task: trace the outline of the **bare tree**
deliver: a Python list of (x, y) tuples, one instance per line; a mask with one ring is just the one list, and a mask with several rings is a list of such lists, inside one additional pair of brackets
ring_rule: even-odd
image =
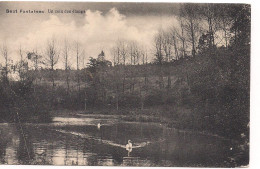
[(232, 20), (230, 16), (227, 11), (229, 10), (229, 5), (225, 4), (218, 4), (218, 9), (217, 11), (218, 15), (217, 13), (219, 27), (224, 33), (225, 47), (228, 48), (228, 44), (230, 36), (230, 26), (232, 22)]
[(113, 76), (114, 78), (115, 86), (115, 90), (113, 91), (115, 91), (116, 107), (117, 112), (119, 109), (119, 99), (120, 91), (119, 93), (120, 77), (120, 48), (117, 43), (117, 45), (114, 48), (113, 46), (111, 53), (113, 54), (114, 70)]
[(119, 53), (117, 54), (119, 54), (118, 57), (122, 58), (122, 71), (123, 75), (122, 86), (122, 91), (124, 95), (125, 90), (126, 74), (126, 63), (128, 56), (128, 46), (127, 42), (123, 40), (119, 40), (117, 43), (117, 48)]
[[(38, 71), (39, 68), (42, 63), (47, 64), (47, 66), (49, 66), (48, 64), (50, 64), (47, 58), (47, 63), (46, 61), (42, 61), (42, 55), (38, 54), (37, 48), (31, 52), (28, 52), (27, 55), (28, 60), (31, 60), (33, 62), (34, 74), (35, 86), (38, 84), (38, 79), (42, 80), (41, 79), (41, 77)], [(29, 64), (25, 62), (24, 62), (24, 64)], [(34, 92), (35, 90), (35, 89), (34, 87)]]
[(115, 46), (110, 49), (110, 53), (113, 57), (113, 62), (112, 60), (113, 63), (114, 68), (116, 64), (117, 51), (117, 48)]
[(194, 57), (196, 53), (196, 46), (199, 36), (199, 34), (201, 30), (199, 26), (199, 19), (198, 10), (199, 12), (197, 5), (193, 4), (184, 4), (181, 9), (181, 14), (179, 15), (183, 18), (183, 22), (182, 22), (184, 30), (186, 31), (187, 39), (187, 41), (191, 43), (192, 49), (192, 56)]
[(164, 85), (163, 80), (162, 69), (162, 65), (164, 60), (163, 53), (163, 32), (160, 30), (156, 36), (154, 37), (155, 51), (155, 61), (159, 66), (159, 87), (162, 88), (163, 88)]
[[(185, 20), (181, 17), (178, 17), (178, 19), (180, 23), (180, 29), (179, 29), (174, 26), (171, 29), (171, 31), (176, 41), (174, 42), (177, 44), (178, 44), (178, 39), (181, 43), (181, 45), (180, 45), (181, 47), (180, 46), (179, 51), (181, 51), (181, 56), (183, 59), (186, 55), (186, 40), (187, 36), (185, 35), (184, 24), (183, 25), (184, 21), (182, 20)], [(176, 44), (176, 46), (177, 50), (178, 48)], [(179, 52), (178, 55), (180, 58)]]
[(140, 59), (142, 56), (142, 64), (143, 70), (142, 68), (144, 75), (144, 79), (143, 84), (143, 86), (141, 81), (139, 81), (139, 83), (140, 96), (141, 108), (143, 111), (144, 107), (144, 99), (147, 93), (147, 63), (146, 65), (147, 61), (147, 52), (144, 48), (143, 46), (141, 49), (140, 47)]
[[(141, 59), (141, 54), (140, 49), (136, 41), (131, 41), (133, 42), (129, 42), (129, 53), (131, 62), (131, 66), (132, 64), (134, 68), (139, 62), (140, 57)], [(131, 71), (131, 80), (130, 91), (133, 92), (134, 92), (135, 88), (136, 80), (135, 76), (132, 70)]]
[(79, 43), (77, 40), (76, 45), (76, 63), (77, 77), (77, 82), (78, 90), (78, 94), (80, 94), (80, 84), (79, 69), (79, 58), (80, 60), (79, 56), (80, 58), (79, 54), (80, 56), (79, 51), (80, 53), (79, 48)]
[(206, 21), (208, 28), (207, 33), (209, 36), (209, 48), (212, 48), (215, 44), (215, 34), (216, 32), (219, 28), (217, 13), (218, 9), (218, 5), (207, 3), (209, 4), (202, 4), (199, 9), (200, 9), (200, 14), (205, 21)]
[(157, 32), (159, 33), (154, 37), (155, 49), (156, 49), (155, 53), (156, 51), (155, 56), (156, 56), (155, 60), (158, 64), (162, 65), (164, 59), (163, 54), (163, 36), (162, 31)]
[(1, 50), (1, 54), (4, 59), (4, 64), (5, 66), (3, 67), (4, 77), (4, 81), (8, 83), (8, 75), (9, 69), (8, 71), (9, 64), (8, 49), (6, 43), (3, 43), (2, 46)]
[(143, 63), (145, 66), (145, 89), (147, 90), (148, 77), (147, 73), (148, 75), (148, 64), (147, 66), (148, 62), (148, 56), (147, 51), (146, 49), (145, 54), (143, 54)]
[(88, 109), (87, 108), (87, 89), (86, 91), (87, 87), (87, 83), (90, 76), (91, 78), (90, 73), (86, 68), (86, 62), (85, 64), (86, 55), (85, 50), (82, 51), (82, 55), (81, 59), (82, 57), (82, 62), (83, 76), (81, 76), (81, 78), (84, 83), (84, 89), (85, 87), (84, 96), (84, 110)]
[(86, 56), (85, 50), (83, 49), (82, 53), (81, 57), (82, 55), (81, 59), (82, 57), (82, 69), (86, 68), (85, 62)]
[(46, 51), (45, 65), (46, 65), (50, 68), (51, 74), (52, 87), (54, 91), (55, 86), (54, 69), (55, 65), (58, 63), (59, 57), (59, 53), (57, 48), (55, 39), (53, 37), (52, 39), (48, 41)]
[(170, 57), (172, 49), (172, 39), (169, 34), (168, 32), (163, 31), (162, 34), (162, 41), (163, 51), (165, 55), (165, 61), (168, 62), (170, 61)]
[(133, 51), (132, 55), (133, 53), (133, 65), (135, 65), (139, 63), (139, 60), (141, 55), (140, 54), (140, 50), (138, 45), (137, 42), (133, 42), (132, 44), (133, 46), (132, 47)]
[(172, 40), (172, 44), (174, 48), (175, 55), (175, 59), (178, 60), (179, 60), (178, 44), (178, 38), (176, 32), (177, 31), (173, 31), (169, 34), (171, 34)]
[[(172, 59), (172, 55), (173, 51), (172, 47), (174, 47), (175, 53), (175, 59), (178, 60), (178, 53), (176, 41), (174, 32), (170, 32), (172, 31), (168, 32), (163, 32), (163, 45), (164, 53), (166, 57), (166, 61), (170, 62)], [(171, 68), (170, 64), (167, 65), (168, 71), (168, 83), (167, 88), (170, 89), (171, 85)]]
[(21, 45), (20, 46), (19, 50), (20, 60), (17, 65), (19, 76), (22, 81), (24, 80), (24, 78), (22, 74), (22, 70), (23, 66), (22, 68), (23, 62), (23, 55)]
[(19, 53), (20, 57), (20, 61), (16, 64), (16, 68), (19, 75), (21, 81), (24, 81), (26, 77), (25, 78), (27, 71), (28, 73), (29, 67), (28, 68), (28, 63), (23, 57), (23, 53), (21, 45), (20, 44)]
[(64, 41), (64, 47), (63, 56), (64, 62), (64, 66), (66, 77), (67, 90), (67, 94), (69, 94), (70, 90), (70, 84), (69, 80), (70, 72), (69, 70), (70, 68), (68, 60), (69, 60), (69, 50), (70, 50), (68, 41), (67, 40), (66, 38)]
[(122, 93), (124, 96), (126, 85), (126, 69), (127, 59), (129, 55), (128, 50), (129, 43), (124, 40), (119, 39), (114, 46), (111, 51), (112, 51), (114, 66), (115, 74), (114, 72), (115, 84), (116, 90), (115, 88), (116, 101), (116, 105), (117, 111), (119, 108), (119, 98), (121, 94), (120, 89), (121, 87), (119, 86), (122, 86)]

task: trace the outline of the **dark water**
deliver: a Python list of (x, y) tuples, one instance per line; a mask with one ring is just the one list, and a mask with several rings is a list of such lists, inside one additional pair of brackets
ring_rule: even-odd
[[(0, 124), (0, 164), (33, 164), (56, 165), (95, 165), (112, 166), (116, 165), (127, 166), (196, 166), (219, 167), (233, 167), (239, 165), (243, 165), (243, 159), (235, 158), (239, 151), (235, 142), (217, 137), (205, 135), (193, 132), (185, 132), (174, 129), (170, 129), (158, 123), (133, 123), (121, 121), (112, 116), (102, 117), (86, 116), (71, 118), (58, 117), (54, 118), (54, 122), (49, 124), (24, 124), (20, 125), (10, 124)], [(127, 151), (125, 147), (129, 138), (133, 143), (133, 150)], [(98, 123), (101, 123), (101, 128), (97, 127)]]

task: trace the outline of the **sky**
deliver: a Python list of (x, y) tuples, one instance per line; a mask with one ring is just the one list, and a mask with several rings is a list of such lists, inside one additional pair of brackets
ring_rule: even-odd
[[(85, 61), (90, 57), (97, 57), (101, 50), (104, 50), (107, 59), (112, 61), (111, 49), (119, 39), (135, 41), (141, 45), (151, 56), (153, 47), (153, 40), (156, 33), (161, 29), (167, 28), (177, 23), (176, 18), (179, 8), (179, 4), (173, 3), (113, 3), (81, 2), (77, 3), (65, 2), (0, 2), (0, 40), (1, 44), (6, 43), (8, 47), (10, 58), (15, 62), (20, 59), (19, 52), (20, 45), (25, 56), (26, 52), (35, 50), (45, 56), (46, 51), (47, 41), (54, 37), (59, 48), (60, 61), (56, 68), (62, 68), (62, 49), (64, 45), (64, 40), (67, 39), (70, 44), (70, 49), (69, 53), (71, 66), (75, 67), (76, 62), (75, 49), (75, 43), (80, 42), (81, 51), (85, 50)], [(85, 13), (48, 13), (48, 10), (72, 10), (85, 11)], [(20, 13), (20, 10), (24, 11), (31, 10), (40, 10), (45, 13)], [(18, 13), (6, 13), (7, 8), (9, 10), (17, 10)], [(3, 63), (3, 56), (0, 56), (0, 63)]]

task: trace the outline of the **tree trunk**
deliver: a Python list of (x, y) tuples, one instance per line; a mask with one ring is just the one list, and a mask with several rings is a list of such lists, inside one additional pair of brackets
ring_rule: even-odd
[(52, 65), (51, 71), (52, 85), (52, 89), (54, 92), (55, 85), (54, 72), (54, 66)]
[(79, 99), (80, 97), (80, 84), (79, 71), (79, 51), (78, 42), (77, 44), (77, 57), (76, 55), (77, 59), (77, 79), (78, 89)]
[(175, 52), (176, 60), (179, 60), (179, 58), (177, 46), (176, 38), (174, 37), (173, 36), (174, 48)]
[(162, 69), (162, 65), (160, 63), (159, 67), (160, 66), (159, 70), (160, 68), (159, 73), (159, 87), (161, 90), (164, 86), (163, 78)]
[(116, 108), (117, 112), (119, 109), (119, 90), (118, 92), (119, 88), (117, 84), (116, 98)]
[(194, 32), (194, 28), (192, 19), (190, 19), (190, 25), (191, 23), (190, 27), (191, 31), (192, 45), (192, 55), (194, 58), (196, 53), (195, 46), (195, 41)]
[(66, 77), (67, 89), (67, 93), (68, 95), (70, 91), (69, 78), (69, 73), (67, 69), (66, 72)]

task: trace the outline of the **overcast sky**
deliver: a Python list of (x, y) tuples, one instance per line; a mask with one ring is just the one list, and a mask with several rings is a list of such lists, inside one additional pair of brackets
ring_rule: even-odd
[[(43, 54), (46, 46), (47, 40), (54, 36), (61, 48), (65, 37), (70, 41), (73, 48), (74, 41), (79, 41), (85, 50), (85, 55), (88, 56), (97, 57), (101, 50), (104, 50), (108, 60), (111, 59), (110, 49), (118, 39), (135, 40), (144, 46), (150, 52), (152, 47), (152, 43), (154, 35), (159, 29), (168, 27), (176, 23), (175, 15), (178, 13), (179, 4), (159, 3), (86, 3), (54, 2), (0, 2), (0, 42), (6, 42), (10, 51), (10, 55), (15, 62), (18, 58), (18, 51), (20, 44), (25, 52), (36, 49)], [(48, 13), (48, 9), (59, 10), (86, 10), (86, 13), (82, 14), (52, 14)], [(20, 13), (21, 8), (23, 10), (43, 10), (45, 14)], [(72, 65), (75, 65), (74, 49), (72, 48), (70, 61)], [(13, 10), (17, 9), (18, 13), (16, 14), (6, 13), (6, 9)], [(1, 55), (0, 61), (4, 61)], [(62, 60), (60, 64), (62, 65)]]

